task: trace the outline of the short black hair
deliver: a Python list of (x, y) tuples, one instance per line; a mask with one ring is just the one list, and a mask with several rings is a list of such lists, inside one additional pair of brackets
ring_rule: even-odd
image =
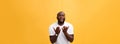
[(66, 14), (62, 11), (59, 11), (57, 14), (57, 16), (62, 13)]

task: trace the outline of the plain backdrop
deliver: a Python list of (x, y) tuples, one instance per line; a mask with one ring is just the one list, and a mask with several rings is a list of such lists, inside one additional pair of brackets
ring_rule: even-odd
[(66, 21), (71, 23), (74, 27), (74, 33), (75, 37), (74, 38), (74, 42), (71, 44), (120, 44), (120, 1), (118, 0), (1, 0), (0, 3), (0, 44), (50, 44), (49, 35), (48, 27), (49, 27), (51, 23), (57, 22), (56, 16), (57, 12), (62, 11), (64, 11), (66, 14)]

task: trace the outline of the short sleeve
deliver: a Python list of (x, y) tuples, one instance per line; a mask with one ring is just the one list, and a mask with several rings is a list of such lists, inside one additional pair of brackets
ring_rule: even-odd
[(74, 34), (73, 27), (72, 25), (69, 25), (68, 32), (67, 30), (68, 34)]
[(51, 36), (55, 34), (52, 24), (49, 28), (49, 35)]

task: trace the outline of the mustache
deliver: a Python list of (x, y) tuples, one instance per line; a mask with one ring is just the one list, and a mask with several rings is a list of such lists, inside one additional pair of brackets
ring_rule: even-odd
[[(59, 21), (62, 19), (57, 19)], [(62, 20), (65, 21), (65, 18)]]
[(62, 22), (61, 19), (57, 19), (59, 23), (60, 21), (61, 23), (65, 21), (65, 17)]

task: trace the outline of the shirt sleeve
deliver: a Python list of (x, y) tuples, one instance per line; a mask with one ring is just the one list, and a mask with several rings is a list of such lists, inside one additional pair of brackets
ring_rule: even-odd
[(73, 27), (72, 25), (69, 25), (68, 32), (67, 30), (68, 34), (74, 34)]
[(49, 34), (50, 36), (55, 35), (54, 28), (55, 27), (51, 26), (49, 28)]

